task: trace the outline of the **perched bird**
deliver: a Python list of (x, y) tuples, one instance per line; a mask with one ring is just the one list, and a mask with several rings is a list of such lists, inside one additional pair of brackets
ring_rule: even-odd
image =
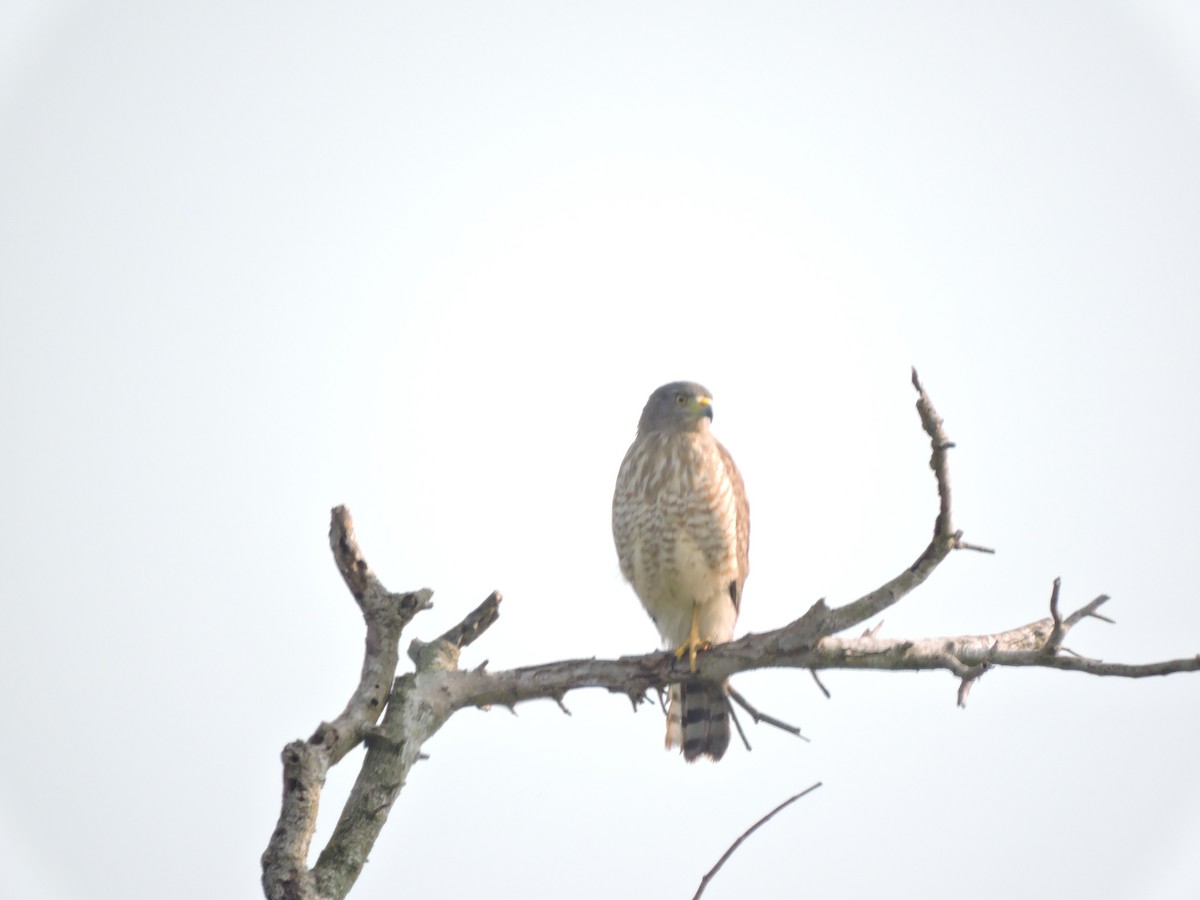
[[(713, 411), (710, 391), (695, 383), (677, 382), (658, 387), (650, 396), (641, 415), (636, 436), (621, 464), (614, 491), (612, 526), (621, 572), (633, 587), (667, 645), (681, 657), (686, 654), (694, 672), (697, 651), (731, 639), (748, 571), (749, 510), (742, 478), (729, 453), (709, 430)], [(715, 762), (724, 755), (730, 740), (728, 684), (693, 679), (671, 686), (668, 710), (666, 747), (681, 746), (686, 761), (709, 755)]]

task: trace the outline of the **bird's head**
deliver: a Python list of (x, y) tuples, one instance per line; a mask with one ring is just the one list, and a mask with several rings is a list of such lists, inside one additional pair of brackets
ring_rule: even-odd
[(643, 410), (638, 427), (639, 435), (657, 431), (700, 431), (707, 428), (713, 414), (711, 393), (701, 385), (690, 382), (674, 382), (658, 388), (650, 396)]

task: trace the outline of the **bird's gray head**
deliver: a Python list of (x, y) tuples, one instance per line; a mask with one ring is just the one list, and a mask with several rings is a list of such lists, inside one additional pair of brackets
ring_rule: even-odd
[(675, 382), (660, 387), (651, 394), (643, 410), (638, 427), (639, 436), (656, 431), (700, 431), (706, 429), (713, 415), (711, 393), (701, 385), (690, 382)]

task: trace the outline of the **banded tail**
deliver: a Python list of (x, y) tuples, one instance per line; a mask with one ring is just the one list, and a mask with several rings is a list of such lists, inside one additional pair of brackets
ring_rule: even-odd
[(714, 762), (721, 759), (728, 747), (731, 739), (727, 683), (690, 681), (670, 686), (667, 716), (666, 748), (682, 747), (685, 760), (691, 762), (702, 756), (709, 756)]

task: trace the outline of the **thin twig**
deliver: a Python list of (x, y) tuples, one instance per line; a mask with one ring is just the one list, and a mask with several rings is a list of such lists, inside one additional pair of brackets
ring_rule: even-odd
[(664, 716), (669, 714), (669, 707), (666, 696), (667, 692), (661, 689), (655, 689), (655, 695), (658, 700), (662, 712)]
[(767, 714), (761, 712), (746, 700), (744, 696), (730, 686), (728, 690), (729, 697), (746, 711), (756, 723), (765, 723), (787, 732), (809, 743), (808, 738), (802, 734), (800, 728), (793, 726)]
[(1099, 659), (1077, 656), (1076, 657), (1059, 655), (1048, 659), (1034, 660), (1014, 659), (1005, 661), (1004, 665), (1024, 665), (1082, 672), (1095, 676), (1108, 677), (1134, 678), (1155, 677), (1179, 673), (1200, 671), (1200, 656), (1168, 660), (1160, 662), (1140, 664), (1110, 663)]
[(741, 723), (732, 704), (728, 706), (729, 716), (733, 723), (745, 748), (748, 752), (752, 751), (752, 747), (749, 742)]
[(827, 699), (831, 699), (831, 693), (822, 682), (816, 669), (809, 669), (811, 676), (821, 691)]
[(992, 548), (963, 541), (957, 538), (954, 543), (954, 549), (959, 550), (967, 550), (991, 555), (995, 555), (996, 551)]
[(780, 804), (756, 822), (734, 841), (708, 873), (704, 875), (692, 900), (698, 900), (705, 890), (711, 880), (724, 864), (743, 842), (755, 831), (783, 809), (820, 787), (823, 783), (817, 782), (799, 793), (789, 798)]
[(1072, 627), (1085, 618), (1092, 617), (1111, 624), (1115, 624), (1114, 620), (1096, 613), (1096, 610), (1111, 598), (1107, 595), (1101, 594), (1085, 606), (1068, 616), (1065, 623), (1068, 628)]

